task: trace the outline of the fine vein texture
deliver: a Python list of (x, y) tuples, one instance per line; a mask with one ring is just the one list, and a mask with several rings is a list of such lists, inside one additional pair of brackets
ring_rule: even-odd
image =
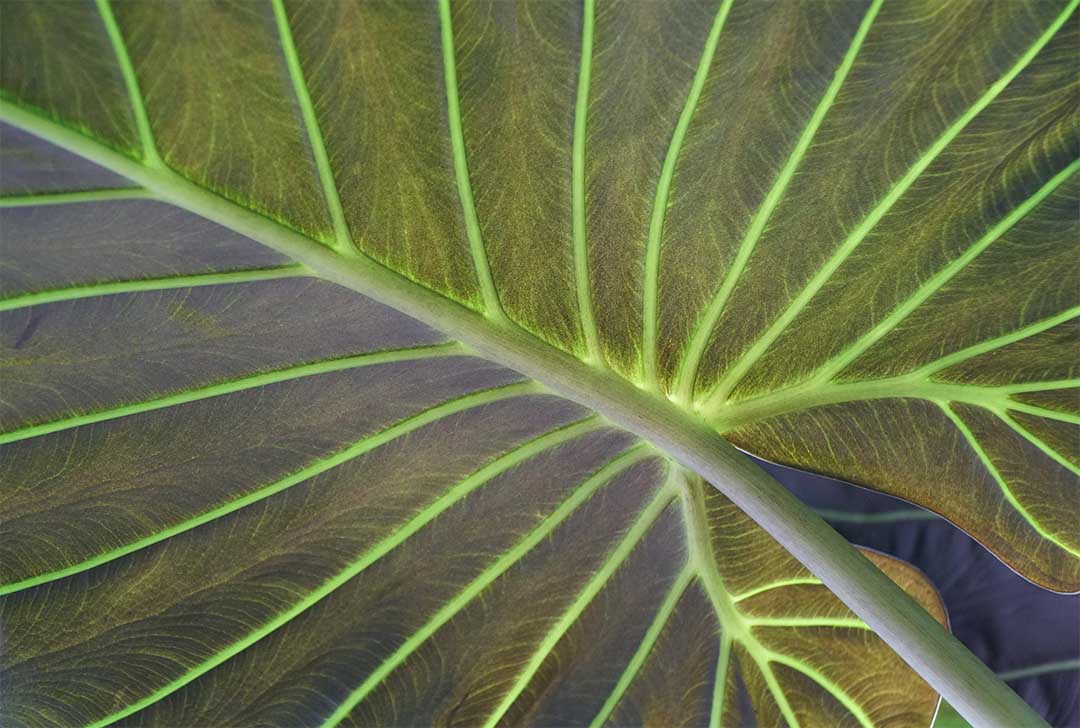
[[(838, 2), (803, 9), (782, 3), (637, 4), (248, 2), (194, 5), (102, 2), (4, 3), (0, 79), (3, 155), (2, 260), (3, 424), (19, 479), (72, 490), (56, 502), (93, 526), (97, 507), (118, 509), (105, 535), (72, 530), (51, 548), (21, 546), (19, 583), (89, 565), (102, 569), (134, 554), (123, 550), (190, 523), (270, 483), (281, 483), (367, 437), (334, 418), (333, 398), (371, 378), (369, 426), (388, 428), (441, 404), (511, 385), (478, 363), (467, 375), (453, 337), (536, 375), (697, 467), (709, 460), (678, 448), (718, 432), (751, 452), (902, 496), (956, 522), (1026, 576), (1056, 590), (1080, 590), (1080, 518), (1076, 506), (1077, 423), (1075, 213), (1080, 186), (1073, 66), (1080, 30), (1071, 19), (1078, 1), (997, 4)], [(224, 478), (180, 507), (152, 495), (153, 482), (194, 478), (215, 457), (265, 451), (267, 471), (248, 484)], [(869, 714), (819, 669), (785, 660), (737, 677), (746, 686), (824, 685), (858, 724)], [(161, 466), (143, 464), (124, 423), (137, 421), (145, 439), (182, 424), (187, 432)], [(722, 598), (689, 549), (697, 570), (670, 609), (713, 608), (723, 635)], [(438, 334), (410, 321), (388, 327), (385, 309), (314, 278), (321, 275), (358, 289), (369, 282), (384, 300), (445, 329)], [(36, 532), (48, 521), (32, 486), (4, 484), (13, 509)], [(219, 414), (227, 432), (257, 438), (248, 450), (222, 442), (184, 461)], [(645, 680), (653, 651), (684, 649), (659, 625), (634, 668)], [(750, 653), (732, 636), (695, 662), (731, 676), (719, 657)], [(409, 395), (409, 375), (466, 389)], [(706, 721), (728, 720), (715, 685), (703, 713)], [(799, 706), (778, 698), (776, 718), (799, 723)], [(323, 414), (334, 436), (307, 439)], [(483, 315), (432, 313), (459, 304)], [(342, 690), (374, 696), (365, 679)], [(309, 240), (326, 246), (291, 261)], [(289, 253), (267, 252), (237, 231)], [(109, 170), (74, 161), (71, 150)], [(637, 693), (631, 676), (619, 701)]]
[[(3, 320), (12, 356), (4, 360), (5, 406), (0, 499), (0, 618), (8, 627), (0, 670), (6, 693), (0, 712), (4, 725), (228, 725), (633, 724), (643, 721), (739, 723), (751, 712), (766, 719), (780, 706), (802, 726), (834, 719), (859, 725), (929, 725), (937, 695), (827, 589), (722, 495), (636, 438), (426, 329), (380, 305), (307, 276), (238, 280), (231, 273), (171, 276), (155, 256), (129, 257), (147, 242), (113, 237), (109, 248), (118, 260), (138, 260), (155, 289), (72, 286), (83, 294), (43, 300), (18, 296)], [(899, 562), (874, 556), (884, 570), (943, 621), (940, 602), (922, 577)], [(34, 269), (35, 249), (26, 245), (7, 254), (31, 291), (59, 275), (57, 267)], [(106, 200), (50, 201), (49, 209), (100, 207), (105, 215), (82, 217), (86, 233), (116, 226)], [(234, 236), (207, 262), (228, 265), (250, 242)], [(888, 693), (866, 686), (867, 669), (897, 686)], [(811, 676), (755, 683), (759, 671)], [(693, 701), (672, 701), (688, 685), (697, 686)]]

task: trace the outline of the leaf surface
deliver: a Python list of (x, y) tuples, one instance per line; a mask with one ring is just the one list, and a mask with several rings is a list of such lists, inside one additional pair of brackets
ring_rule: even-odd
[[(2, 660), (4, 725), (149, 724), (535, 724), (735, 723), (752, 714), (808, 726), (826, 720), (862, 725), (929, 724), (937, 696), (839, 601), (719, 493), (628, 433), (384, 306), (316, 278), (238, 235), (155, 200), (106, 198), (4, 208), (6, 309), (0, 313), (4, 376), (0, 617), (7, 628)], [(900, 562), (874, 555), (876, 562), (943, 619), (937, 596), (918, 573)], [(866, 670), (902, 676), (903, 690), (884, 692), (865, 685)], [(38, 158), (55, 151), (37, 142)], [(9, 230), (26, 233), (7, 245)]]
[(416, 283), (485, 313), (495, 329), (515, 326), (684, 407), (689, 422), (702, 417), (740, 446), (759, 455), (899, 495), (950, 518), (1031, 579), (1058, 590), (1080, 590), (1080, 513), (1076, 513), (1076, 270), (1073, 255), (1080, 179), (1073, 65), (1080, 29), (1069, 21), (1076, 2), (971, 4), (853, 2), (806, 10), (780, 3), (593, 4), (466, 2), (429, 6), (333, 2), (215, 4), (207, 7), (123, 2), (76, 23), (86, 4), (6, 8), (4, 98), (75, 127), (155, 168), (166, 168), (348, 255), (356, 249)]
[[(474, 338), (523, 329), (598, 376), (622, 376), (695, 426), (703, 420), (748, 451), (894, 493), (949, 517), (1032, 579), (1058, 590), (1080, 589), (1076, 500), (1075, 266), (1068, 266), (1076, 225), (1075, 4), (844, 3), (803, 10), (778, 3), (608, 4), (463, 3), (430, 6), (347, 2), (4, 4), (0, 46), (3, 134), (3, 421), (6, 621), (28, 628), (10, 670), (31, 701), (12, 710), (61, 723), (129, 715), (168, 723), (227, 719), (240, 704), (303, 720), (548, 720), (543, 711), (593, 700), (573, 720), (731, 722), (750, 709), (766, 722), (919, 722), (907, 683), (893, 694), (847, 682), (868, 664), (898, 673), (898, 660), (826, 594), (775, 603), (744, 593), (802, 572), (728, 503), (626, 433), (576, 422), (590, 413), (459, 347), (453, 327), (438, 333), (329, 283), (228, 228), (250, 212), (324, 245), (344, 262), (366, 256), (401, 276), (404, 295), (423, 302), (431, 291), (477, 312)], [(625, 570), (641, 620), (618, 612), (608, 644), (645, 650), (605, 657), (575, 636)], [(563, 648), (605, 689), (569, 698), (546, 683)], [(487, 660), (459, 662), (481, 623), (500, 626)], [(46, 702), (72, 665), (91, 665), (84, 690)], [(449, 655), (463, 671), (499, 664), (499, 677), (473, 672), (441, 687), (416, 687), (452, 674)], [(248, 660), (280, 664), (281, 676), (245, 684)], [(34, 136), (77, 148), (112, 171), (92, 167)], [(91, 616), (73, 631), (57, 629), (76, 603)], [(520, 603), (535, 605), (536, 619), (493, 617)], [(672, 684), (700, 686), (694, 696), (672, 704)], [(195, 613), (222, 619), (194, 637)], [(898, 566), (885, 567), (913, 590), (921, 582)], [(636, 567), (653, 535), (663, 553)], [(844, 655), (837, 665), (813, 664), (825, 651)], [(281, 688), (299, 674), (319, 684)], [(170, 194), (192, 184), (212, 195)], [(542, 463), (555, 437), (557, 466)]]

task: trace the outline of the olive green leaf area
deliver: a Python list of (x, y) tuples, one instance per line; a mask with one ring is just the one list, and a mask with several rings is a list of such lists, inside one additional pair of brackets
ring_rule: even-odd
[[(701, 3), (525, 2), (315, 2), (164, 3), (3, 3), (3, 117), (46, 137), (55, 122), (141, 164), (149, 180), (185, 179), (326, 245), (345, 259), (362, 255), (485, 316), (492, 331), (517, 327), (680, 406), (758, 456), (841, 478), (908, 499), (954, 521), (1027, 577), (1055, 590), (1080, 590), (1078, 331), (1077, 203), (1080, 196), (1075, 60), (1080, 44), (1074, 1), (997, 3), (863, 0), (799, 5), (725, 0)], [(105, 197), (139, 196), (100, 170), (82, 193)]]
[[(0, 724), (5, 726), (150, 725), (684, 725), (929, 726), (938, 698), (887, 646), (772, 539), (715, 490), (632, 435), (383, 305), (322, 280), (245, 237), (123, 186), (81, 190), (108, 177), (41, 141), (4, 126), (3, 186), (23, 193), (3, 198), (0, 327), (0, 687)], [(868, 555), (943, 622), (943, 607), (925, 578), (899, 561)]]
[[(1075, 489), (1075, 274), (1070, 245), (1076, 234), (1075, 22), (1071, 3), (841, 3), (809, 7), (724, 1), (709, 7), (662, 4), (24, 3), (0, 4), (3, 130), (3, 459), (5, 703), (13, 722), (68, 724), (127, 718), (169, 724), (256, 722), (578, 722), (739, 723), (749, 710), (764, 724), (910, 724), (928, 721), (934, 697), (849, 613), (722, 498), (633, 439), (421, 326), (306, 275), (308, 271), (129, 183), (35, 140), (76, 129), (89, 145), (136, 160), (141, 180), (187, 180), (324, 244), (344, 258), (366, 255), (414, 282), (484, 314), (493, 328), (515, 326), (675, 402), (756, 453), (900, 494), (953, 519), (1030, 577), (1061, 590), (1080, 586)], [(890, 564), (893, 575), (919, 589), (911, 573)]]

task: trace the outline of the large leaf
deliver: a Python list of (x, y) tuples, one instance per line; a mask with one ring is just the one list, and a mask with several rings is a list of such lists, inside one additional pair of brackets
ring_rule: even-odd
[[(406, 722), (510, 720), (734, 721), (751, 708), (763, 722), (913, 723), (929, 717), (934, 699), (871, 634), (760, 531), (696, 478), (603, 424), (571, 424), (589, 414), (446, 341), (461, 335), (490, 353), (524, 328), (544, 379), (580, 378), (581, 403), (602, 409), (612, 371), (641, 387), (640, 417), (673, 409), (688, 429), (704, 419), (747, 449), (898, 493), (947, 514), (1032, 578), (1062, 590), (1079, 585), (1070, 446), (1072, 281), (1059, 275), (1074, 217), (1075, 121), (1069, 114), (1074, 5), (843, 4), (823, 9), (724, 1), (718, 5), (231, 3), (4, 3), (0, 22), (4, 133), (3, 379), (6, 677), (12, 720), (79, 722), (126, 715), (173, 724), (241, 720)], [(328, 284), (295, 278), (311, 271), (164, 202), (246, 232), (275, 250), (319, 240), (343, 266), (335, 279), (365, 290), (361, 252), (395, 272), (393, 302), (444, 328), (439, 334)], [(893, 576), (933, 603), (911, 571), (883, 561)], [(90, 166), (32, 137), (50, 138), (122, 175)], [(431, 290), (480, 313), (441, 315), (455, 306)], [(868, 365), (884, 346), (889, 372)]]
[[(5, 309), (0, 318), (4, 378), (0, 624), (5, 625), (0, 723), (13, 726), (105, 724), (116, 720), (155, 725), (414, 725), (741, 724), (753, 714), (764, 724), (929, 725), (937, 695), (811, 575), (724, 497), (638, 440), (504, 368), (474, 357), (441, 335), (361, 296), (313, 278), (239, 236), (156, 201), (35, 197), (3, 210)], [(71, 169), (61, 152), (17, 135), (5, 137), (5, 153), (43, 168)], [(872, 553), (874, 560), (943, 620), (936, 595), (917, 571)], [(16, 160), (4, 183), (32, 184)]]
[(4, 11), (3, 92), (12, 110), (36, 110), (140, 161), (157, 180), (177, 174), (353, 257), (357, 249), (414, 282), (484, 312), (493, 333), (515, 325), (586, 361), (586, 373), (611, 368), (663, 401), (674, 399), (689, 423), (703, 417), (740, 446), (766, 457), (878, 488), (947, 516), (1027, 576), (1053, 589), (1080, 590), (1076, 373), (1078, 137), (1075, 64), (1080, 26), (1068, 22), (1077, 2), (846, 2), (826, 7), (754, 2), (600, 4), (558, 3), (117, 3), (104, 22), (88, 3), (7, 3)]

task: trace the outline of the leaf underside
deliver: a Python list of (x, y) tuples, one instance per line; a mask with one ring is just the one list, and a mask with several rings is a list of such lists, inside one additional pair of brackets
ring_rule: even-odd
[[(4, 210), (5, 270), (12, 287), (64, 275), (64, 297), (0, 312), (5, 372), (0, 618), (6, 626), (0, 723), (26, 726), (124, 723), (156, 725), (642, 725), (742, 725), (753, 716), (765, 725), (928, 725), (937, 703), (935, 693), (819, 582), (720, 494), (631, 435), (377, 303), (311, 276), (239, 236), (153, 200), (106, 200)], [(943, 621), (941, 602), (920, 573), (898, 561), (869, 555)], [(126, 265), (152, 288), (104, 291), (97, 277)], [(42, 160), (58, 151), (8, 138), (4, 147)], [(194, 230), (201, 244), (177, 256)], [(50, 245), (75, 257), (42, 255)]]
[[(317, 278), (290, 260), (43, 141), (58, 124), (140, 163), (153, 178), (183, 178), (351, 257), (359, 253), (490, 318), (492, 327), (517, 327), (679, 404), (752, 453), (896, 494), (951, 519), (1032, 580), (1059, 590), (1080, 590), (1076, 373), (1078, 140), (1074, 62), (1080, 27), (1068, 21), (1076, 3), (836, 3), (526, 4), (7, 2), (0, 6), (0, 119), (40, 119), (1, 128), (0, 412), (5, 724), (157, 723), (554, 724), (739, 724), (749, 710), (763, 724), (927, 724), (935, 696), (829, 593), (719, 494), (639, 441), (420, 324)], [(937, 599), (908, 567), (874, 557), (930, 608)]]

